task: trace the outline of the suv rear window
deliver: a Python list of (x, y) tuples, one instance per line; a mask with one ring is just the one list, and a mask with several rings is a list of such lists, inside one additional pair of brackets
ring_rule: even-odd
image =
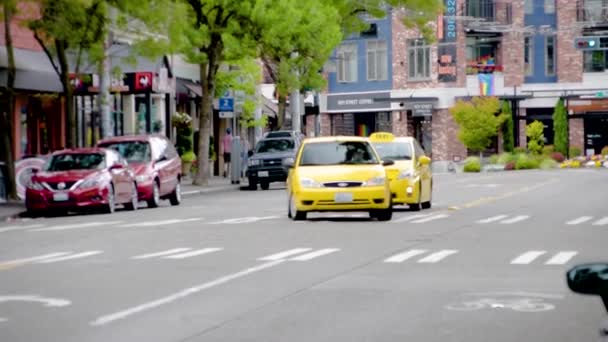
[(264, 153), (281, 152), (292, 151), (295, 146), (294, 140), (290, 139), (269, 139), (267, 140), (260, 140), (257, 145), (256, 150), (257, 153)]
[(106, 143), (99, 146), (112, 149), (118, 152), (124, 158), (130, 163), (133, 162), (149, 162), (151, 159), (151, 154), (150, 145), (148, 142), (140, 141), (124, 141), (124, 142)]

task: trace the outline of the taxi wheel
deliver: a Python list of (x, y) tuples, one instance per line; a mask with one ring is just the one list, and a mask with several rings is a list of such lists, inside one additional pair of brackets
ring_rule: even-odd
[(427, 202), (423, 202), (421, 205), (422, 209), (430, 209), (432, 205), (431, 203), (432, 201), (432, 183), (431, 181), (430, 189), (429, 200)]
[(306, 219), (307, 213), (304, 211), (298, 211), (295, 204), (295, 201), (292, 194), (289, 198), (288, 209), (288, 217), (295, 221), (304, 220)]
[(421, 184), (419, 181), (418, 194), (418, 201), (417, 203), (409, 204), (409, 209), (412, 211), (420, 211), (421, 207), (421, 199), (422, 191)]
[(393, 210), (393, 206), (392, 201), (391, 203), (387, 209), (378, 209), (370, 211), (370, 216), (371, 218), (375, 218), (379, 221), (388, 221), (392, 219)]

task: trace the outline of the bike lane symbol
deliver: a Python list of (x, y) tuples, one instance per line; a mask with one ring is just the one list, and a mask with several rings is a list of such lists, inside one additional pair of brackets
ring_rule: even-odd
[(546, 300), (554, 299), (563, 299), (562, 295), (538, 293), (512, 292), (491, 292), (489, 293), (476, 293), (464, 294), (465, 299), (459, 302), (452, 303), (445, 306), (445, 309), (452, 311), (475, 311), (487, 309), (504, 309), (522, 312), (532, 313), (549, 311), (555, 309), (555, 305)]

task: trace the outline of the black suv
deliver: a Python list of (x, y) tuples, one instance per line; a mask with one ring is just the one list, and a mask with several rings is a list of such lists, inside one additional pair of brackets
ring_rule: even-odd
[(286, 181), (288, 173), (288, 168), (284, 166), (284, 161), (289, 160), (292, 164), (300, 144), (300, 139), (292, 137), (277, 137), (275, 138), (264, 138), (259, 141), (253, 151), (249, 151), (249, 156), (247, 168), (247, 175), (249, 183), (249, 188), (253, 190), (257, 189), (258, 182), (263, 190), (268, 190), (271, 182), (282, 182)]

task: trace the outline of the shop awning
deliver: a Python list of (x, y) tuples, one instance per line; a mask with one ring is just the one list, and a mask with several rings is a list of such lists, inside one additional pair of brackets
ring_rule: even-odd
[[(57, 93), (64, 92), (59, 77), (44, 52), (19, 49), (14, 49), (14, 54), (16, 69), (15, 89), (27, 91), (52, 92)], [(6, 87), (7, 83), (8, 73), (7, 69), (8, 65), (8, 58), (6, 48), (4, 46), (0, 48), (0, 87)]]

